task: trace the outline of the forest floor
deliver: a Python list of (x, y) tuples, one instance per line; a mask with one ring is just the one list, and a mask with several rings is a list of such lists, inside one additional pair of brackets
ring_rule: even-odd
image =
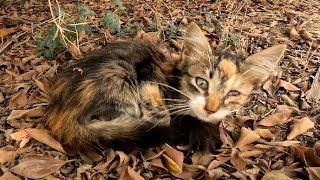
[[(0, 179), (21, 179), (25, 178), (66, 179), (72, 178), (85, 179), (156, 179), (262, 179), (320, 179), (320, 102), (320, 2), (316, 0), (247, 0), (243, 1), (233, 0), (212, 1), (206, 0), (173, 1), (167, 0), (134, 0), (72, 1), (0, 0), (0, 174)], [(59, 66), (66, 66), (107, 42), (138, 37), (160, 44), (169, 44), (180, 42), (181, 30), (191, 21), (198, 23), (214, 49), (224, 50), (243, 55), (248, 55), (277, 44), (288, 44), (284, 57), (279, 66), (279, 71), (259, 89), (254, 92), (246, 106), (239, 112), (223, 120), (220, 126), (220, 135), (224, 145), (215, 154), (190, 151), (185, 147), (172, 147), (165, 145), (142, 152), (136, 151), (129, 154), (108, 148), (103, 155), (94, 154), (73, 156), (66, 155), (60, 144), (49, 133), (42, 122), (46, 100), (44, 90), (44, 79), (54, 76)]]

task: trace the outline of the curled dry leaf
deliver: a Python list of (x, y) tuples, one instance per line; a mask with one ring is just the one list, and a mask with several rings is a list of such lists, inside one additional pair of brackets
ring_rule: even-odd
[(225, 163), (232, 158), (230, 157), (232, 156), (228, 155), (219, 154), (216, 158), (215, 160), (214, 160), (209, 164), (207, 169), (209, 170), (214, 169), (221, 165)]
[(279, 171), (273, 171), (266, 173), (262, 178), (262, 180), (276, 180), (274, 179), (281, 180), (291, 180), (291, 178), (290, 178), (283, 173)]
[(233, 149), (230, 162), (231, 162), (231, 163), (236, 169), (240, 171), (241, 170), (245, 169), (245, 168), (247, 164), (245, 160), (241, 157), (240, 158), (239, 151), (235, 149)]
[(12, 174), (11, 172), (7, 171), (0, 177), (0, 180), (20, 180), (20, 178)]
[(183, 153), (177, 150), (166, 144), (167, 145), (163, 145), (162, 148), (164, 151), (165, 152), (161, 155), (164, 157), (166, 163), (165, 166), (173, 173), (178, 174), (182, 172), (182, 168), (184, 156)]
[(35, 84), (41, 91), (45, 92), (45, 87), (43, 83), (37, 79), (35, 78), (33, 78), (33, 80)]
[(291, 130), (288, 136), (287, 137), (288, 140), (290, 140), (301, 134), (305, 133), (306, 132), (310, 129), (314, 127), (314, 122), (309, 119), (308, 117), (304, 117), (304, 118), (294, 120), (294, 122), (291, 128)]
[(274, 139), (274, 136), (269, 129), (265, 129), (257, 128), (259, 129), (255, 129), (254, 132), (255, 132), (261, 137), (267, 139)]
[(314, 148), (311, 148), (299, 145), (298, 145), (293, 146), (293, 147), (296, 153), (297, 153), (301, 160), (306, 166), (311, 167), (319, 167), (320, 165), (320, 158), (317, 154), (317, 153)]
[(29, 136), (27, 132), (23, 129), (20, 130), (14, 133), (11, 133), (10, 136), (13, 140), (20, 141)]
[(299, 33), (298, 32), (295, 27), (292, 27), (290, 30), (290, 40), (299, 40), (301, 38)]
[(182, 171), (182, 165), (180, 165), (173, 160), (168, 156), (165, 154), (162, 155), (162, 156), (164, 159), (165, 163), (165, 167), (172, 173), (176, 174), (180, 174)]
[(58, 151), (65, 153), (65, 152), (61, 144), (52, 137), (46, 129), (39, 129), (33, 128), (29, 128), (24, 130), (28, 133), (28, 135), (31, 137), (42, 143), (47, 145)]
[(42, 107), (36, 107), (31, 109), (25, 110), (15, 110), (11, 111), (11, 112), (7, 119), (8, 121), (22, 118), (23, 117), (41, 117), (44, 113), (44, 108)]
[(209, 164), (212, 160), (214, 155), (209, 152), (204, 152), (198, 151), (194, 153), (191, 158), (193, 164), (197, 165), (201, 165), (205, 166), (209, 165)]
[(254, 142), (260, 139), (260, 136), (255, 132), (251, 130), (244, 127), (242, 127), (241, 130), (240, 138), (239, 138), (238, 142), (237, 142), (235, 147), (239, 148), (246, 145)]
[(288, 91), (300, 91), (300, 89), (291, 83), (283, 80), (280, 80), (279, 87), (282, 87)]
[(306, 168), (306, 169), (309, 175), (309, 179), (312, 180), (319, 180), (320, 178), (320, 167), (310, 167)]
[(54, 159), (49, 157), (39, 156), (28, 156), (21, 160), (18, 165), (15, 166), (10, 169), (10, 171), (24, 177), (36, 179), (45, 177), (59, 170), (65, 163), (64, 161), (58, 159)]
[(274, 113), (263, 119), (258, 123), (258, 125), (267, 126), (273, 126), (283, 124), (283, 123), (287, 122), (288, 119), (293, 111), (289, 106), (283, 105), (279, 105), (276, 109), (275, 113)]
[(226, 129), (223, 124), (224, 124), (222, 120), (222, 123), (220, 123), (219, 128), (219, 132), (220, 138), (223, 143), (224, 144), (228, 145), (232, 145), (233, 147), (234, 143), (232, 139), (226, 131)]

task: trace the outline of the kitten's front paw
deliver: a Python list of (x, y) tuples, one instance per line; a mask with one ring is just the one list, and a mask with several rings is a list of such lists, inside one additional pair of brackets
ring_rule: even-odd
[(211, 124), (203, 122), (199, 122), (195, 128), (191, 130), (190, 134), (189, 135), (189, 143), (190, 147), (194, 150), (205, 151), (215, 151), (220, 142), (219, 131), (218, 126)]

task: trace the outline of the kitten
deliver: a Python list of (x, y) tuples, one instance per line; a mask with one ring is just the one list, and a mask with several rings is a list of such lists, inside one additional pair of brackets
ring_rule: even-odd
[(259, 87), (268, 79), (270, 75), (276, 68), (279, 61), (285, 52), (286, 45), (278, 45), (274, 46), (252, 55), (245, 59), (226, 53), (220, 53), (214, 54), (206, 38), (201, 30), (195, 23), (191, 23), (186, 30), (181, 56), (181, 60), (174, 71), (169, 84), (175, 88), (180, 90), (178, 94), (176, 90), (173, 95), (180, 104), (171, 113), (175, 114), (175, 110), (180, 116), (172, 118), (172, 125), (179, 133), (185, 142), (190, 144), (193, 148), (202, 150), (215, 149), (215, 140), (219, 140), (218, 133), (218, 128), (214, 125), (231, 113), (240, 109), (246, 102), (252, 90)]
[[(125, 150), (138, 145), (142, 147), (163, 143), (171, 137), (167, 134), (170, 118), (164, 104), (162, 88), (158, 86), (158, 82), (166, 86), (166, 76), (171, 73), (177, 63), (165, 57), (166, 56), (151, 44), (135, 41), (131, 42), (119, 42), (107, 44), (103, 49), (94, 52), (70, 67), (65, 68), (52, 80), (48, 90), (49, 103), (45, 117), (47, 126), (55, 137), (61, 142), (67, 152), (71, 154), (99, 150), (100, 146), (120, 148)], [(161, 137), (157, 134), (164, 134)]]

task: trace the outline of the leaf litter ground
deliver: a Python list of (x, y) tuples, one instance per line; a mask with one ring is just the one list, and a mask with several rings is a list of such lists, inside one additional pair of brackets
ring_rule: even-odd
[[(277, 0), (227, 1), (179, 1), (159, 0), (155, 1), (129, 0), (83, 1), (76, 3), (69, 1), (8, 1), (0, 1), (0, 90), (0, 179), (11, 179), (34, 178), (57, 179), (73, 178), (84, 179), (152, 179), (156, 178), (167, 179), (281, 179), (320, 179), (320, 126), (318, 120), (320, 116), (319, 100), (320, 96), (320, 3), (316, 0), (298, 1), (294, 0), (286, 1)], [(143, 151), (136, 151), (129, 154), (107, 148), (104, 156), (93, 154), (70, 156), (66, 155), (59, 142), (55, 140), (45, 128), (42, 121), (46, 100), (44, 92), (45, 79), (54, 76), (58, 67), (74, 63), (82, 56), (107, 42), (123, 39), (138, 38), (150, 41), (167, 48), (170, 52), (181, 44), (181, 30), (191, 21), (197, 22), (203, 29), (213, 48), (220, 50), (225, 50), (244, 55), (251, 54), (267, 47), (281, 43), (288, 43), (288, 48), (277, 72), (264, 84), (263, 88), (255, 91), (246, 106), (239, 112), (223, 120), (219, 128), (221, 139), (223, 144), (216, 154), (191, 151), (186, 147), (172, 147), (165, 145)], [(175, 57), (180, 52), (176, 49), (171, 55)]]

